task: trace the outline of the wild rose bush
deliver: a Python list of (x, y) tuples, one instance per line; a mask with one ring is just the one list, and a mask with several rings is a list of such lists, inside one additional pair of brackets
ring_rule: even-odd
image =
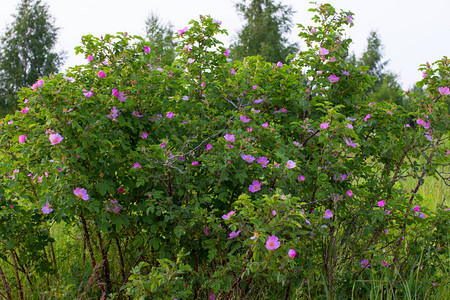
[[(316, 26), (302, 27), (299, 35), (307, 46), (287, 64), (270, 64), (254, 56), (233, 64), (226, 60), (229, 52), (214, 35), (225, 32), (217, 20), (205, 16), (179, 31), (179, 57), (172, 66), (161, 65), (144, 39), (123, 33), (101, 37), (85, 36), (77, 52), (86, 56), (88, 63), (42, 80), (21, 92), (22, 110), (4, 119), (0, 127), (1, 159), (1, 267), (12, 270), (3, 277), (4, 294), (23, 292), (71, 297), (149, 297), (173, 299), (251, 297), (262, 293), (266, 296), (304, 297), (356, 295), (364, 298), (371, 287), (367, 280), (375, 275), (401, 287), (407, 275), (414, 271), (416, 288), (424, 294), (438, 294), (440, 286), (448, 282), (448, 267), (445, 263), (448, 240), (448, 209), (441, 202), (436, 210), (423, 206), (419, 190), (426, 176), (444, 177), (437, 167), (449, 164), (449, 149), (445, 147), (449, 126), (449, 60), (445, 58), (431, 65), (423, 65), (424, 78), (419, 84), (426, 87), (427, 98), (408, 93), (411, 112), (389, 103), (374, 103), (369, 99), (363, 101), (364, 92), (373, 80), (366, 72), (345, 60), (351, 40), (345, 37), (344, 27), (354, 25), (351, 12), (337, 12), (328, 4), (313, 9)], [(403, 191), (400, 181), (409, 177), (418, 181), (413, 191)], [(59, 279), (57, 286), (37, 283), (49, 274)], [(69, 237), (60, 234), (58, 242), (51, 230), (65, 227)]]

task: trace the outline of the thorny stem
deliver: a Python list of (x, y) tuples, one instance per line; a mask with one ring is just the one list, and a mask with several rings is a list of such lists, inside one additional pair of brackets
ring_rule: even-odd
[(117, 237), (115, 239), (119, 255), (120, 260), (119, 263), (120, 264), (121, 272), (123, 280), (127, 279), (126, 278), (124, 266), (123, 257), (119, 240)]
[(19, 266), (18, 270), (25, 274), (26, 277), (28, 282), (29, 282), (31, 290), (34, 291), (32, 281), (30, 280), (29, 273), (29, 268), (26, 264), (22, 264), (20, 261), (19, 257), (16, 252), (17, 251), (12, 250), (12, 253), (15, 257), (17, 261), (18, 266)]
[[(86, 221), (84, 217), (80, 213), (80, 220), (81, 220), (84, 232), (86, 244), (87, 244), (90, 255), (91, 260), (94, 270), (96, 266), (95, 257), (92, 248), (91, 244), (90, 237), (87, 227)], [(98, 284), (101, 290), (103, 295), (106, 295), (104, 287), (102, 283), (102, 279), (100, 274), (98, 273), (96, 273), (97, 281), (98, 279)]]
[(15, 274), (17, 279), (18, 287), (20, 295), (20, 297), (22, 300), (24, 299), (22, 287), (20, 277), (19, 277), (17, 264), (15, 256), (12, 249), (11, 251), (10, 249), (11, 254), (14, 264)]
[(106, 292), (108, 295), (111, 290), (111, 286), (110, 271), (107, 254), (107, 249), (106, 251), (103, 245), (102, 237), (100, 232), (97, 232), (97, 234), (99, 241), (99, 245), (101, 252), (102, 258), (104, 262), (103, 267), (104, 265), (104, 273), (106, 284)]
[(6, 279), (6, 277), (1, 267), (1, 264), (0, 267), (0, 275), (2, 279), (2, 280), (5, 290), (7, 297), (8, 300), (9, 300), (13, 299), (11, 298), (10, 289)]
[(246, 262), (237, 279), (230, 288), (226, 295), (226, 298), (227, 300), (230, 299), (230, 296), (233, 289), (238, 285), (242, 278), (242, 276), (245, 271), (247, 267), (247, 264), (251, 257), (252, 257), (253, 253), (254, 246), (253, 245), (246, 259)]

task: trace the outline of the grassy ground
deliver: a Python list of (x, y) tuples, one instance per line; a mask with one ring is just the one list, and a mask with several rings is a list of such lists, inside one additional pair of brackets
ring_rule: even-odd
[[(438, 206), (442, 206), (444, 204), (450, 205), (450, 186), (446, 186), (443, 180), (439, 180), (434, 178), (428, 177), (425, 181), (423, 185), (419, 188), (418, 192), (423, 198), (423, 205), (429, 209), (434, 211)], [(417, 180), (409, 179), (402, 182), (403, 187), (405, 192), (409, 193), (414, 190), (417, 184)]]

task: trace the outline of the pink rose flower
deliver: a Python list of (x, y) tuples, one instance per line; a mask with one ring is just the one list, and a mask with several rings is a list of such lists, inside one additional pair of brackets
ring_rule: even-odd
[(92, 91), (88, 91), (88, 92), (82, 94), (86, 97), (89, 98), (93, 96), (93, 92)]
[(24, 135), (20, 135), (19, 138), (19, 143), (23, 143), (26, 141), (27, 137)]
[(439, 87), (438, 90), (441, 95), (450, 95), (450, 91), (449, 87)]
[(273, 235), (274, 236), (269, 236), (268, 241), (267, 239), (266, 246), (265, 244), (266, 249), (270, 250), (274, 250), (280, 247), (280, 243), (277, 237)]
[(178, 30), (178, 33), (180, 36), (184, 34), (188, 29), (188, 27), (184, 27), (183, 29)]
[(88, 195), (86, 190), (83, 188), (77, 188), (72, 192), (79, 198), (80, 198), (85, 201), (89, 200), (89, 195)]
[(54, 133), (56, 134), (51, 134), (49, 135), (49, 139), (51, 143), (51, 145), (59, 144), (63, 139), (63, 137), (58, 133)]
[(97, 75), (98, 75), (99, 78), (105, 78), (106, 76), (105, 72), (101, 70), (100, 70)]
[(347, 145), (351, 146), (352, 147), (356, 147), (358, 146), (357, 143), (353, 142), (350, 138), (346, 139), (348, 138), (344, 138), (345, 141)]
[(231, 211), (225, 215), (222, 216), (222, 219), (227, 220), (235, 213), (235, 211)]
[(228, 239), (232, 239), (238, 236), (241, 231), (241, 230), (236, 231), (238, 232), (233, 231), (230, 233)]
[(261, 188), (261, 183), (259, 181), (255, 180), (256, 181), (253, 181), (251, 185), (249, 187), (249, 191), (253, 193), (254, 193), (260, 190)]
[(240, 118), (241, 121), (245, 123), (251, 122), (250, 121), (250, 119), (245, 116), (246, 115), (241, 115)]
[(50, 204), (47, 202), (43, 207), (41, 210), (43, 212), (41, 213), (48, 214), (54, 210), (51, 207), (50, 209)]
[(328, 78), (328, 79), (331, 83), (335, 83), (335, 82), (339, 81), (339, 77), (337, 77), (337, 76), (333, 74), (334, 75), (330, 75)]
[(248, 155), (242, 154), (241, 156), (243, 160), (244, 160), (249, 163), (251, 163), (257, 158), (255, 158), (251, 155), (250, 154)]
[(224, 137), (226, 141), (231, 142), (231, 143), (235, 141), (235, 136), (230, 134), (226, 134)]
[(292, 169), (296, 167), (296, 163), (294, 161), (290, 160), (289, 159), (286, 163), (286, 167), (289, 169)]
[(324, 214), (323, 217), (323, 218), (328, 219), (332, 218), (333, 216), (333, 214), (331, 210), (327, 209)]
[(328, 50), (324, 48), (320, 47), (319, 52), (320, 55), (325, 55), (329, 54), (329, 50)]

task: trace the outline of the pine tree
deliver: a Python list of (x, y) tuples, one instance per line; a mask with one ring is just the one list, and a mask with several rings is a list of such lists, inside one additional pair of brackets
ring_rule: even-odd
[(388, 65), (388, 61), (383, 61), (383, 45), (376, 31), (371, 31), (367, 40), (367, 47), (361, 58), (358, 60), (357, 64), (369, 67), (369, 74), (376, 77), (376, 79), (372, 86), (368, 91), (366, 95), (376, 102), (385, 101), (398, 104), (396, 105), (404, 105), (404, 98), (401, 94), (401, 87), (398, 81), (398, 75), (389, 71), (385, 70), (386, 66)]
[(246, 21), (246, 23), (239, 33), (237, 39), (231, 46), (230, 58), (234, 60), (241, 60), (245, 57), (259, 55), (265, 60), (269, 62), (286, 62), (286, 57), (291, 54), (295, 54), (298, 50), (298, 44), (289, 44), (285, 34), (290, 32), (292, 24), (292, 16), (294, 12), (291, 7), (280, 3), (276, 4), (271, 0), (253, 0), (249, 1), (243, 0), (243, 2), (235, 4), (238, 12)]
[(151, 49), (155, 54), (158, 59), (159, 57), (163, 65), (171, 65), (176, 57), (175, 49), (177, 45), (173, 38), (174, 34), (173, 28), (170, 23), (166, 24), (162, 24), (158, 15), (153, 13), (146, 19), (146, 37), (148, 41), (152, 44)]
[(4, 116), (7, 113), (13, 112), (17, 107), (17, 92), (20, 88), (32, 85), (41, 77), (55, 73), (62, 64), (63, 54), (54, 52), (54, 48), (57, 40), (57, 29), (54, 25), (54, 19), (50, 16), (47, 4), (41, 4), (41, 0), (22, 0), (18, 7), (16, 15), (13, 15), (15, 19), (12, 24), (8, 27), (0, 42), (0, 116)]

